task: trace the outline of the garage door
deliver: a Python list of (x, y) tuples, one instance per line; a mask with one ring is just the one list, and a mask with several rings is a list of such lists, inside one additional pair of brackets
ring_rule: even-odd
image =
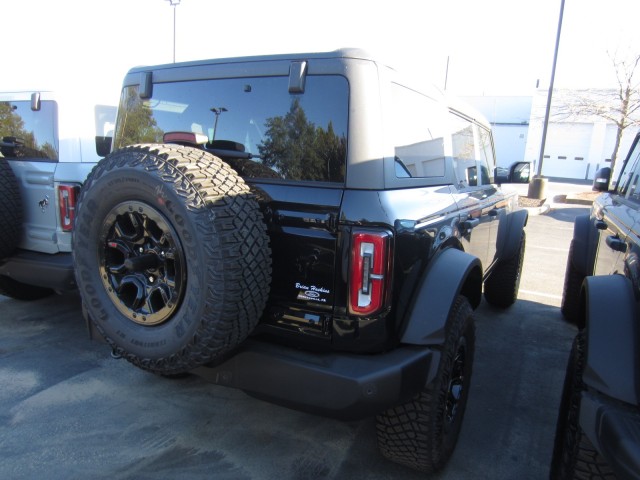
[(578, 178), (582, 179), (587, 178), (588, 166), (588, 157), (591, 139), (593, 124), (557, 124), (549, 123), (545, 147), (542, 174), (551, 177)]

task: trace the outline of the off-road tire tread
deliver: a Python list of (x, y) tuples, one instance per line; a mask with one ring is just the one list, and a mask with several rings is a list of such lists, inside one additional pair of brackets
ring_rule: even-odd
[[(391, 408), (376, 417), (376, 425), (378, 446), (383, 456), (392, 461), (425, 473), (433, 473), (443, 468), (453, 452), (459, 433), (463, 418), (469, 391), (475, 342), (475, 327), (472, 315), (473, 311), (467, 299), (460, 295), (453, 305), (449, 318), (445, 342), (442, 348), (442, 354), (435, 380), (411, 400), (403, 404)], [(445, 402), (448, 392), (448, 384), (459, 338), (466, 335), (469, 369), (466, 382), (464, 399), (459, 406), (456, 422), (447, 438), (444, 433), (444, 422)]]
[(20, 194), (18, 181), (8, 161), (0, 158), (0, 259), (5, 258), (12, 254), (19, 242), (22, 230), (23, 216), (22, 202)]
[(574, 340), (567, 367), (560, 408), (557, 422), (550, 476), (550, 480), (568, 480), (572, 479), (593, 480), (615, 480), (616, 478), (606, 461), (594, 447), (579, 425), (580, 405), (581, 393), (585, 388), (582, 378), (582, 373), (585, 367), (586, 347), (585, 332), (580, 332)]

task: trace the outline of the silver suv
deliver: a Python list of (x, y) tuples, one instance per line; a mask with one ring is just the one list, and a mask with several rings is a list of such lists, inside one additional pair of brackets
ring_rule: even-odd
[(75, 289), (75, 280), (71, 257), (71, 235), (75, 214), (76, 201), (80, 186), (93, 166), (110, 148), (110, 139), (115, 121), (116, 106), (88, 104), (75, 97), (66, 98), (59, 94), (47, 91), (25, 92), (0, 92), (0, 294), (23, 300), (36, 299), (54, 292)]

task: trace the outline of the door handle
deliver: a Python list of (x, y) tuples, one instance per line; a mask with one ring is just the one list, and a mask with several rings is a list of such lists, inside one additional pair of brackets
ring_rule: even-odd
[(624, 253), (627, 249), (627, 244), (621, 239), (617, 236), (611, 235), (606, 238), (606, 243), (612, 250)]
[(608, 227), (607, 223), (603, 220), (601, 219), (596, 219), (594, 222), (596, 229), (601, 230), (606, 230)]

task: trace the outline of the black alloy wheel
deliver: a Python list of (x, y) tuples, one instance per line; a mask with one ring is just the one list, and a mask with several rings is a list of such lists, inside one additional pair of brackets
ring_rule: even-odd
[(105, 218), (103, 222), (99, 254), (100, 273), (109, 297), (120, 312), (135, 323), (151, 326), (163, 323), (174, 314), (183, 298), (186, 284), (186, 266), (178, 236), (164, 216), (154, 208), (142, 202), (131, 201), (122, 203), (114, 207)]

